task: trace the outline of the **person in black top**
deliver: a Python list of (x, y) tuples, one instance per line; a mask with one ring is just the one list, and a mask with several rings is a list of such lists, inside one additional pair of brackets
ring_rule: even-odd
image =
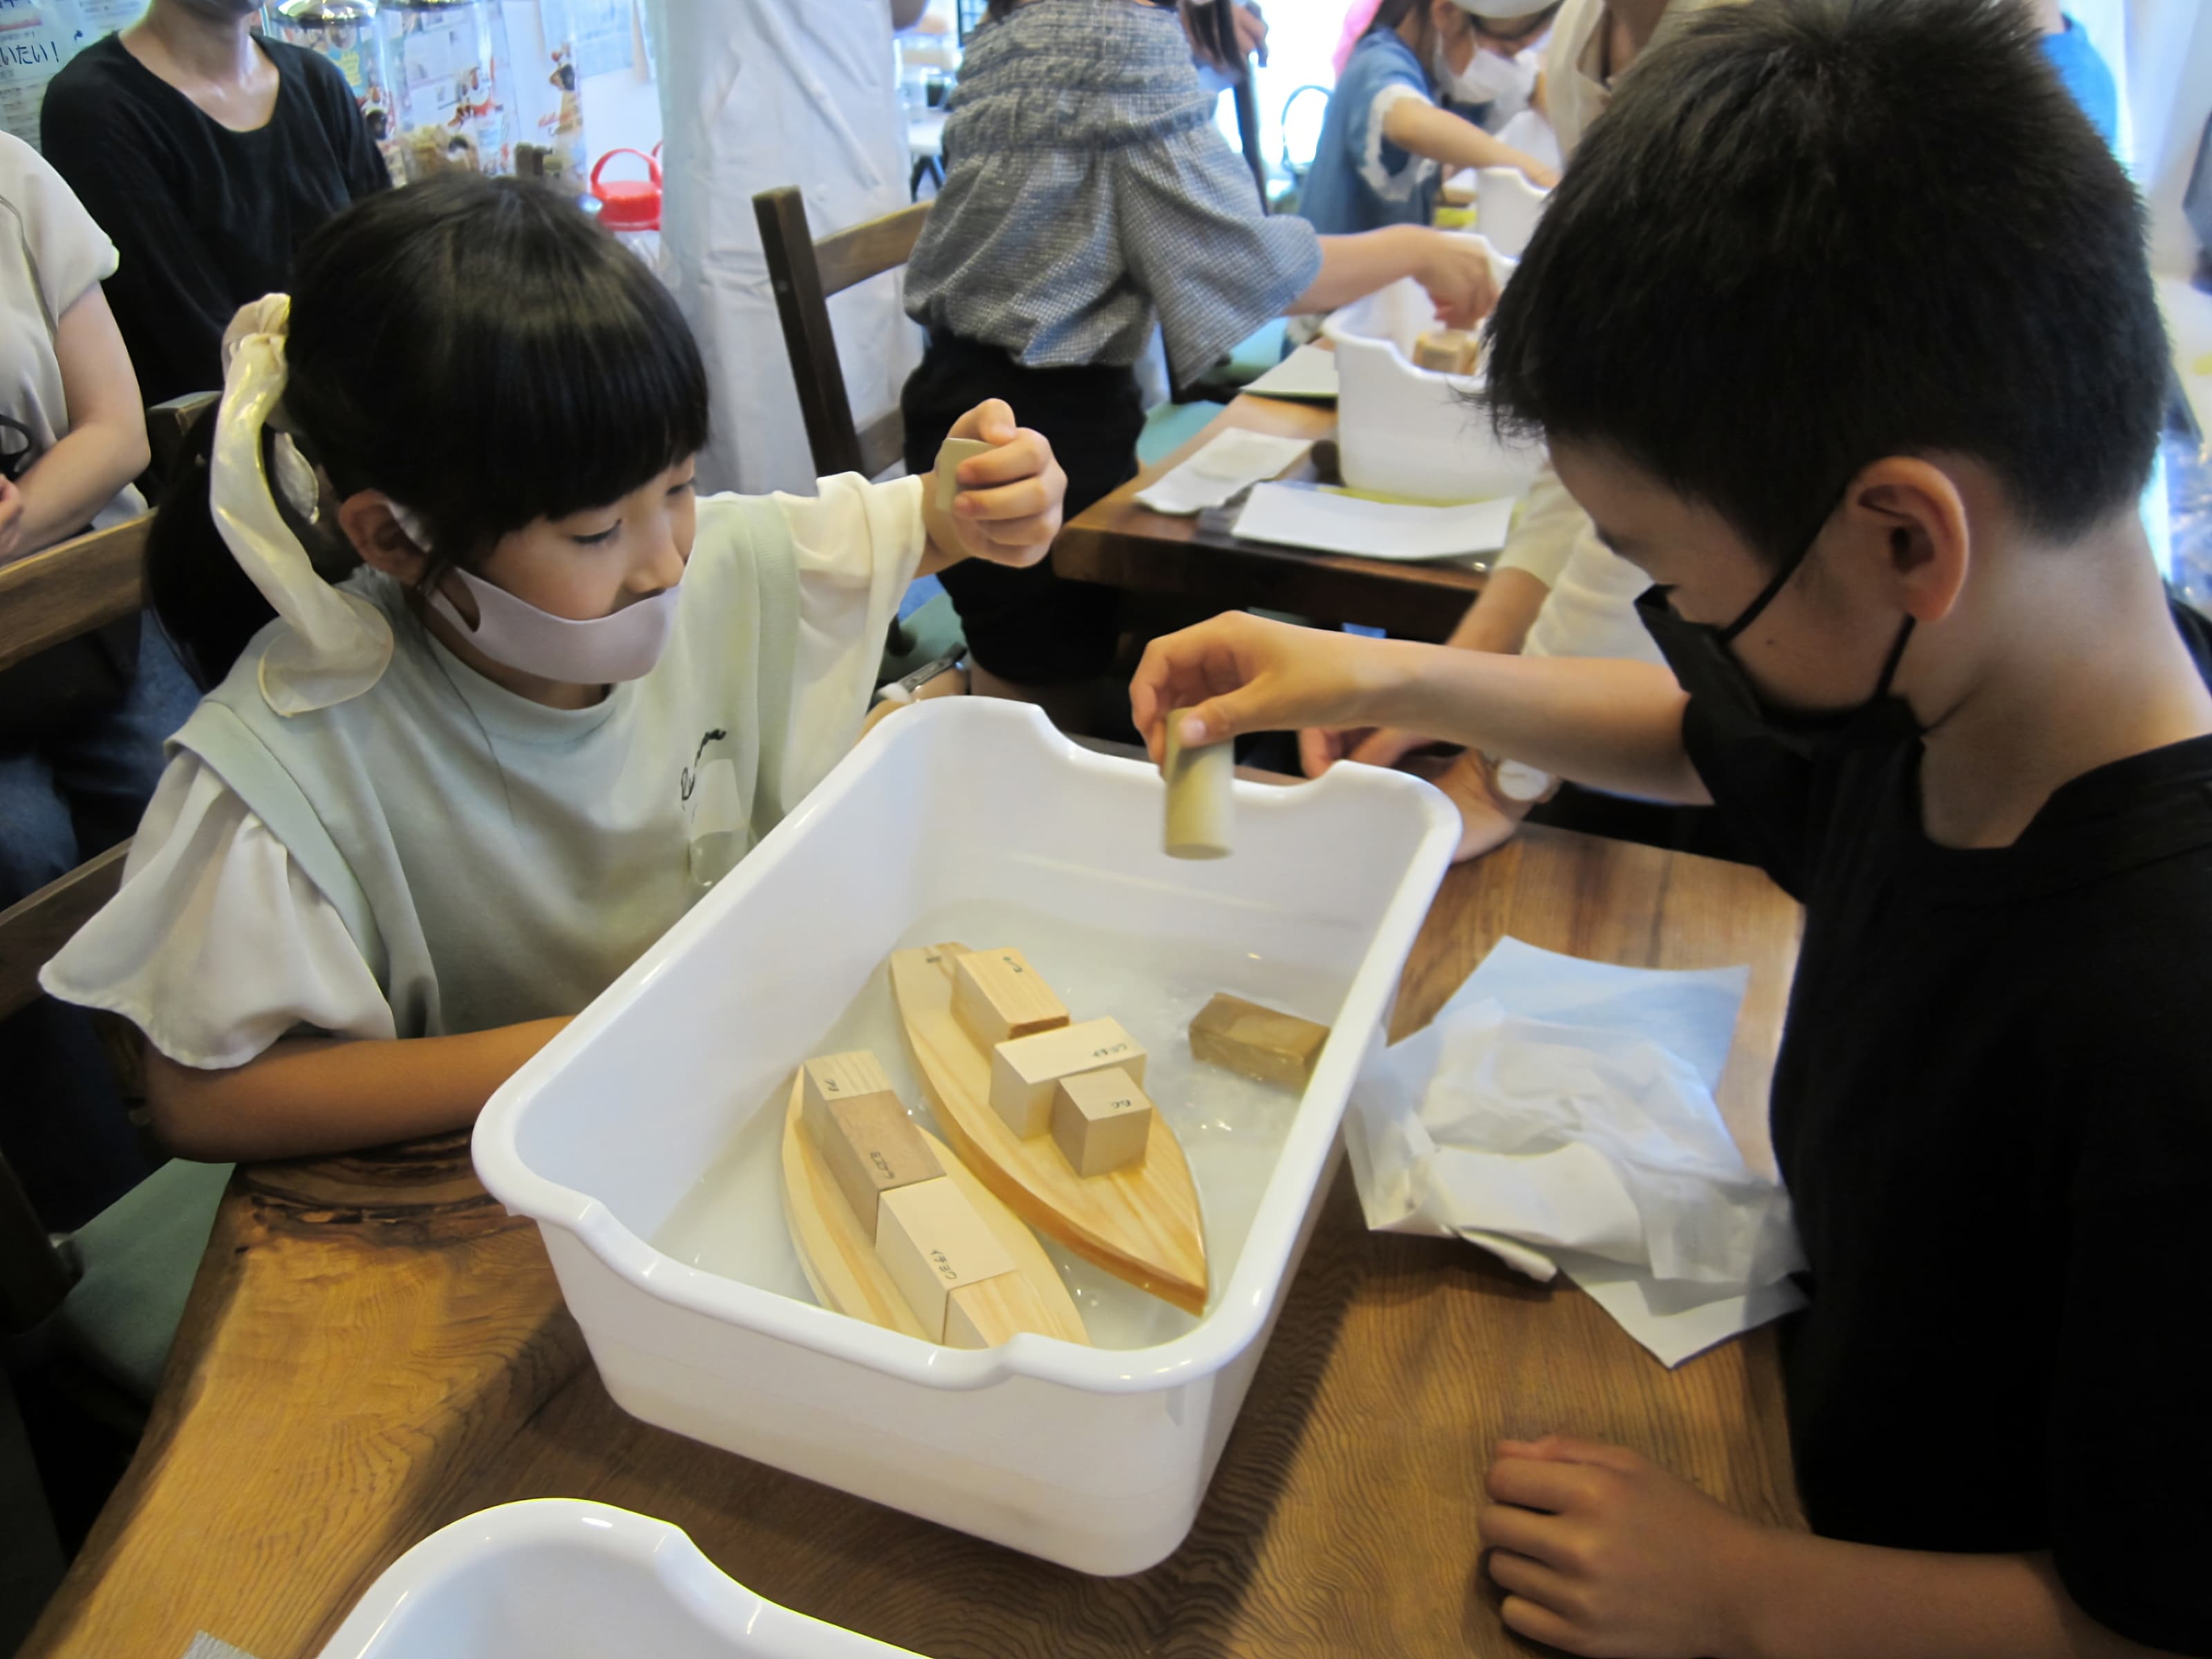
[(295, 248), (309, 232), (348, 203), (389, 186), (388, 174), (340, 70), (315, 53), (252, 33), (260, 8), (246, 0), (155, 0), (138, 24), (84, 49), (47, 86), (40, 120), (41, 150), (119, 248), (120, 266), (105, 287), (149, 403), (221, 387), (221, 337), (240, 304), (289, 288)]
[(1753, 0), (1704, 13), (1640, 60), (1577, 153), (1493, 317), (1486, 366), (1493, 415), (1508, 431), (1538, 432), (1607, 544), (1651, 575), (1644, 619), (1673, 666), (1469, 653), (1225, 617), (1155, 643), (1133, 688), (1133, 714), (1157, 752), (1171, 709), (1189, 742), (1300, 726), (1404, 726), (1607, 789), (1716, 808), (1805, 912), (1803, 942), (1771, 1093), (1771, 1129), (1810, 1264), (1810, 1306), (1783, 1335), (1789, 1426), (1808, 1535), (1753, 1525), (1632, 1451), (1559, 1435), (1496, 1448), (1480, 1539), (1511, 1627), (1577, 1655), (1965, 1656), (2212, 1654), (2212, 1448), (2200, 1233), (2212, 1193), (2212, 1091), (2200, 1024), (2212, 969), (2212, 701), (2203, 624), (2169, 604), (2137, 514), (2157, 440), (2167, 355), (2132, 187), (2057, 80), (2014, 0)]

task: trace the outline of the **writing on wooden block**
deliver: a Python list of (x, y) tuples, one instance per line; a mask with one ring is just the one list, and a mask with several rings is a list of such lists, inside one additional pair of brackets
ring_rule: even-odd
[(1310, 1081), (1312, 1071), (1329, 1034), (1330, 1028), (1224, 994), (1216, 994), (1190, 1024), (1189, 1036), (1193, 1058), (1226, 1067), (1257, 1079), (1303, 1088)]
[(954, 501), (961, 489), (957, 475), (958, 467), (968, 459), (989, 452), (994, 446), (985, 441), (948, 437), (940, 447), (933, 470), (937, 507), (940, 512), (951, 513)]
[(1086, 1177), (1103, 1175), (1141, 1161), (1145, 1155), (1153, 1114), (1152, 1104), (1124, 1068), (1117, 1067), (1063, 1078), (1055, 1087), (1049, 1124), (1055, 1140), (1077, 1173)]
[(876, 1254), (925, 1331), (935, 1340), (943, 1340), (949, 1297), (957, 1288), (1016, 1272), (1014, 1261), (952, 1179), (940, 1176), (936, 1179), (890, 1189), (880, 1194)]
[(872, 1242), (878, 1232), (880, 1194), (894, 1188), (943, 1177), (943, 1169), (896, 1096), (878, 1091), (854, 1099), (837, 1099), (802, 1108), (803, 1121), (823, 1159), (865, 1232)]
[(873, 1095), (896, 1097), (890, 1079), (872, 1052), (862, 1050), (810, 1059), (802, 1065), (804, 1107), (811, 1114), (836, 1101), (860, 1099)]
[(1018, 1332), (1028, 1331), (1050, 1334), (1049, 1317), (1037, 1288), (1020, 1273), (1012, 1273), (956, 1288), (949, 1296), (943, 1344), (953, 1348), (987, 1348), (999, 1346)]
[(1054, 1088), (1065, 1077), (1119, 1067), (1141, 1085), (1146, 1053), (1114, 1019), (1099, 1018), (1000, 1043), (993, 1048), (990, 1103), (1014, 1133), (1025, 1138), (1044, 1133), (1049, 1126)]
[(967, 954), (954, 959), (953, 1012), (957, 1020), (978, 1045), (988, 1049), (999, 1043), (1068, 1025), (1068, 1011), (1018, 950), (1003, 949)]

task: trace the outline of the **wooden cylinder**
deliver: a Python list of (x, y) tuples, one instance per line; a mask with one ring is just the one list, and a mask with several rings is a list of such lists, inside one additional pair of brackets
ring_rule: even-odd
[(1233, 791), (1234, 769), (1233, 743), (1226, 740), (1186, 751), (1178, 735), (1189, 710), (1176, 710), (1168, 719), (1164, 770), (1166, 787), (1164, 849), (1170, 856), (1185, 859), (1213, 859), (1230, 855), (1234, 818)]

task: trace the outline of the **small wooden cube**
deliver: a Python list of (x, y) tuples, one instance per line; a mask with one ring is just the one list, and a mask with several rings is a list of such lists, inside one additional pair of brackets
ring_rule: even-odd
[(863, 1098), (873, 1095), (896, 1096), (888, 1075), (871, 1051), (862, 1050), (810, 1059), (803, 1066), (803, 1108), (811, 1113), (835, 1102)]
[(1015, 1272), (1012, 1259), (951, 1177), (941, 1177), (885, 1191), (878, 1198), (880, 1220), (876, 1240), (878, 1256), (925, 1331), (934, 1340), (943, 1340), (950, 1296), (956, 1289)]
[(1053, 1135), (1077, 1174), (1089, 1178), (1140, 1162), (1145, 1158), (1153, 1113), (1152, 1104), (1125, 1069), (1118, 1067), (1062, 1078), (1055, 1088), (1050, 1122)]
[(1140, 1085), (1144, 1077), (1145, 1051), (1115, 1020), (1103, 1018), (1000, 1043), (994, 1048), (990, 1093), (991, 1105), (1015, 1133), (1024, 1138), (1043, 1133), (1049, 1126), (1054, 1089), (1062, 1078), (1120, 1066)]
[(944, 1177), (943, 1168), (895, 1095), (873, 1093), (856, 1099), (842, 1099), (802, 1107), (802, 1117), (817, 1150), (866, 1235), (872, 1242), (878, 1234), (880, 1195), (888, 1190)]
[(1021, 1273), (1015, 1272), (955, 1288), (948, 1299), (944, 1344), (953, 1348), (987, 1348), (999, 1346), (1019, 1331), (1049, 1334), (1050, 1320), (1039, 1291)]
[(1189, 1036), (1193, 1056), (1261, 1080), (1302, 1089), (1310, 1083), (1313, 1069), (1330, 1032), (1328, 1027), (1291, 1015), (1279, 1012), (1227, 994), (1216, 994), (1191, 1024)]
[(955, 959), (953, 1011), (960, 1024), (980, 1046), (988, 1050), (999, 1043), (1068, 1025), (1069, 1012), (1018, 951), (1006, 949), (967, 954)]
[(1474, 374), (1479, 364), (1480, 346), (1479, 337), (1467, 331), (1438, 330), (1420, 334), (1415, 342), (1414, 362), (1420, 368), (1455, 375)]

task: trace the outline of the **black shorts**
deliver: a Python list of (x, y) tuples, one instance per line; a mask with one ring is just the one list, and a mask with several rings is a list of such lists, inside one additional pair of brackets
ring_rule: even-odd
[[(907, 466), (916, 476), (927, 476), (953, 422), (990, 397), (1006, 400), (1018, 423), (1043, 434), (1068, 478), (1064, 514), (1071, 519), (1138, 473), (1135, 446), (1146, 418), (1133, 369), (1098, 366), (1031, 369), (1002, 350), (940, 333), (932, 335), (922, 362), (907, 381), (902, 398)], [(1094, 678), (1111, 672), (1121, 626), (1120, 596), (1113, 588), (1060, 579), (1044, 562), (1020, 571), (970, 557), (946, 570), (940, 579), (959, 612), (972, 659), (993, 673), (1018, 684), (1065, 684)]]

